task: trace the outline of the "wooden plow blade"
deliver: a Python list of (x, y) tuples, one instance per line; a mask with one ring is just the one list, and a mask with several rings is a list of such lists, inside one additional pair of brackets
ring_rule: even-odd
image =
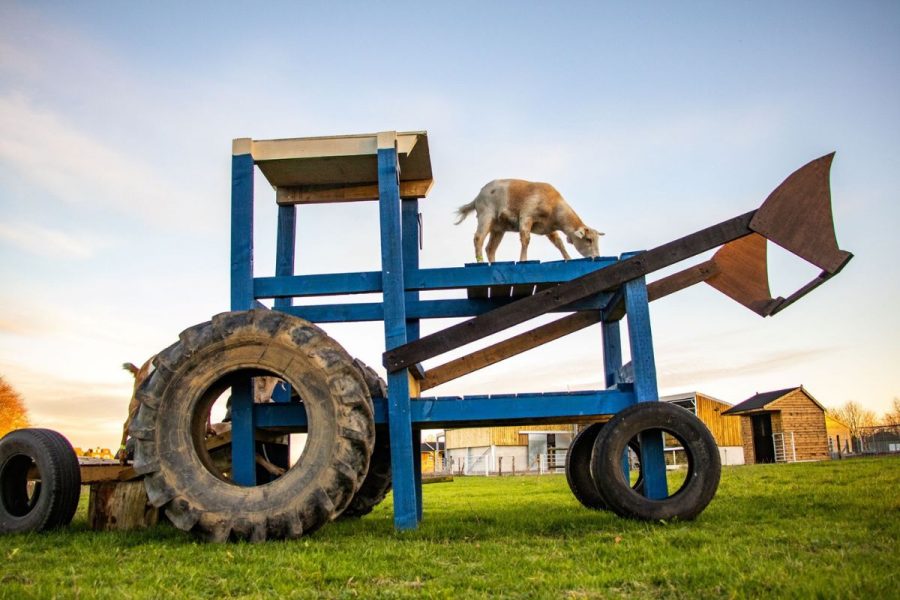
[[(701, 282), (706, 283), (762, 316), (774, 315), (837, 274), (853, 256), (838, 247), (833, 226), (829, 177), (833, 153), (810, 162), (793, 173), (769, 195), (760, 208), (623, 260), (609, 266), (541, 291), (383, 353), (383, 364), (389, 372), (396, 372), (552, 311), (564, 310), (569, 305), (608, 292), (611, 298), (601, 313), (576, 313), (432, 369), (425, 373), (421, 388), (425, 390), (601, 321), (616, 321), (625, 311), (620, 285), (720, 246), (712, 259), (649, 284), (647, 288), (648, 300), (654, 300)], [(821, 275), (786, 298), (772, 298), (768, 282), (766, 243), (767, 239), (822, 269)]]
[[(651, 300), (658, 298), (703, 281), (761, 316), (774, 315), (805, 295), (838, 273), (852, 257), (851, 253), (839, 249), (834, 231), (829, 180), (830, 167), (835, 153), (831, 153), (813, 161), (796, 171), (774, 190), (753, 216), (749, 224), (750, 234), (727, 243), (718, 250), (711, 260), (650, 284), (647, 289)], [(769, 290), (766, 240), (769, 240), (823, 270), (817, 277), (787, 298), (773, 298)]]

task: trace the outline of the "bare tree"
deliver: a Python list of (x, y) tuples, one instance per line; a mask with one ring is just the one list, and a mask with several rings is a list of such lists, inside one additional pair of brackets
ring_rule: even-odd
[(23, 400), (18, 392), (0, 375), (0, 436), (4, 435), (10, 431), (29, 426), (29, 420), (26, 407)]
[(900, 398), (894, 396), (891, 408), (884, 414), (883, 421), (884, 425), (896, 427), (900, 426)]
[(846, 425), (850, 431), (851, 436), (858, 439), (863, 428), (875, 426), (877, 423), (877, 419), (876, 415), (873, 411), (866, 409), (856, 402), (851, 400), (847, 402), (840, 408), (829, 411), (831, 415)]

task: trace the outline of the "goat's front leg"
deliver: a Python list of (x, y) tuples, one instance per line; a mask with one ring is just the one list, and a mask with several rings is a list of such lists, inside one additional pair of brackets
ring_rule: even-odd
[(505, 233), (504, 231), (493, 230), (489, 235), (487, 247), (487, 255), (489, 263), (494, 263), (497, 249)]
[(519, 261), (523, 262), (527, 260), (527, 251), (530, 240), (530, 236), (533, 220), (525, 218), (520, 220), (519, 226), (519, 230), (521, 246), (520, 256)]
[(556, 248), (560, 251), (562, 255), (565, 260), (569, 260), (570, 256), (567, 251), (557, 231), (554, 231), (547, 234), (547, 236)]

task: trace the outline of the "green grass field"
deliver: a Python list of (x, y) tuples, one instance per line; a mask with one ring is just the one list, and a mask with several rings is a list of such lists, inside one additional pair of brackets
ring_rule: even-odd
[(70, 529), (61, 532), (0, 537), (0, 598), (97, 597), (298, 597), (577, 598), (610, 597), (669, 598), (781, 596), (785, 597), (900, 598), (900, 456), (805, 464), (725, 467), (717, 498), (695, 522), (638, 523), (582, 508), (569, 493), (564, 476), (465, 478), (424, 486), (425, 520), (416, 532), (394, 533), (389, 501), (361, 520), (331, 524), (311, 537), (293, 541), (252, 544), (205, 545), (170, 527), (132, 533), (98, 533), (87, 530), (84, 505)]

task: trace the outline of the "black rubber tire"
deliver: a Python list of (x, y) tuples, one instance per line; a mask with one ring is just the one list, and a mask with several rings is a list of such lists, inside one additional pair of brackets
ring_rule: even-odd
[[(603, 499), (610, 508), (620, 516), (641, 520), (692, 520), (703, 511), (715, 495), (721, 475), (721, 464), (717, 446), (713, 437), (701, 420), (683, 408), (663, 402), (644, 402), (629, 407), (616, 414), (599, 433), (595, 442), (591, 465), (591, 473)], [(688, 470), (683, 486), (663, 500), (650, 500), (632, 488), (625, 480), (621, 467), (621, 456), (628, 442), (646, 430), (663, 430), (675, 436), (682, 444), (688, 460)]]
[[(595, 441), (605, 423), (593, 423), (578, 433), (568, 448), (566, 460), (566, 476), (569, 487), (576, 499), (585, 507), (596, 510), (608, 510), (609, 508), (602, 496), (591, 474), (591, 462)], [(640, 444), (635, 438), (629, 442), (629, 448), (640, 457)], [(640, 472), (638, 478), (632, 486), (639, 494), (643, 489), (643, 476)]]
[[(58, 432), (46, 429), (31, 428), (15, 430), (0, 439), (0, 533), (16, 533), (48, 530), (66, 526), (71, 522), (79, 503), (81, 480), (77, 456), (68, 440)], [(36, 466), (40, 479), (29, 500), (27, 491), (27, 474), (32, 464)]]
[[(367, 388), (346, 351), (313, 323), (280, 312), (260, 309), (219, 314), (209, 321), (183, 331), (178, 342), (157, 355), (154, 371), (137, 392), (141, 406), (130, 432), (136, 438), (135, 471), (145, 475), (145, 484), (151, 504), (164, 509), (171, 523), (210, 541), (284, 539), (310, 534), (344, 510), (361, 484), (369, 466), (375, 434), (371, 401)], [(290, 384), (303, 400), (309, 424), (307, 442), (301, 460), (282, 476), (269, 484), (242, 488), (224, 479), (211, 464), (204, 441), (206, 415), (212, 402), (230, 385), (239, 371), (241, 375), (275, 375)]]
[[(392, 486), (391, 450), (390, 446), (389, 427), (383, 426), (376, 426), (375, 433), (375, 442), (368, 470), (362, 484), (351, 501), (337, 519), (352, 518), (358, 518), (370, 513), (375, 507), (384, 500)], [(354, 364), (363, 377), (372, 398), (378, 397), (387, 398), (387, 384), (373, 369), (358, 359), (354, 359)]]
[(606, 510), (608, 507), (596, 486), (590, 472), (591, 457), (596, 438), (605, 423), (593, 423), (578, 433), (570, 445), (567, 451), (565, 472), (568, 485), (576, 499), (585, 507), (596, 510)]

